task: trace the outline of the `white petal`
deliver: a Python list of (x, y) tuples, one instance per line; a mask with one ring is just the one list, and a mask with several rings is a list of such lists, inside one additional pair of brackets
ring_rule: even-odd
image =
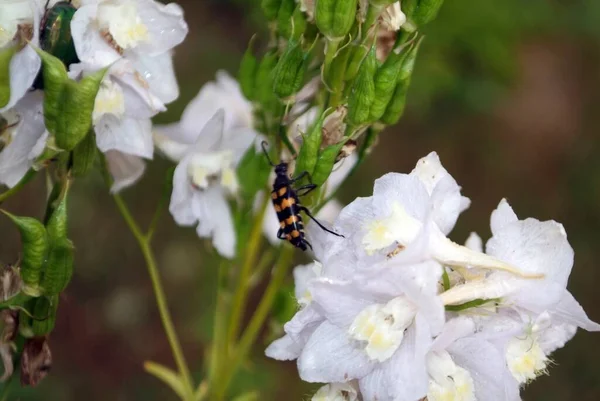
[(2, 108), (0, 108), (0, 112), (6, 111), (14, 106), (27, 92), (30, 88), (37, 75), (41, 65), (41, 60), (37, 54), (31, 46), (25, 46), (22, 50), (14, 55), (10, 62), (9, 68), (10, 82), (10, 98), (8, 103)]
[(145, 164), (142, 158), (112, 150), (105, 153), (106, 158), (109, 170), (114, 180), (113, 184), (111, 188), (111, 193), (116, 193), (127, 187), (131, 186), (141, 178), (145, 170)]
[(345, 382), (355, 378), (362, 378), (372, 370), (374, 365), (369, 359), (363, 349), (357, 348), (347, 335), (346, 331), (326, 321), (315, 330), (298, 359), (298, 368), (301, 379), (308, 382)]
[(471, 232), (465, 243), (465, 246), (470, 249), (477, 252), (483, 252), (483, 243), (481, 238), (477, 233), (473, 232)]
[(324, 317), (317, 311), (313, 304), (309, 304), (297, 312), (291, 320), (284, 325), (285, 332), (297, 343), (301, 344), (304, 346), (316, 328), (324, 321)]
[(125, 153), (149, 159), (153, 157), (152, 125), (150, 119), (139, 120), (131, 118), (125, 117), (121, 119), (110, 114), (106, 114), (96, 123), (95, 128), (98, 148), (103, 152), (111, 150), (116, 150)]
[(266, 348), (265, 353), (267, 357), (282, 361), (291, 360), (297, 359), (300, 355), (302, 348), (299, 344), (295, 343), (290, 336), (286, 335), (281, 338), (274, 341)]
[(178, 225), (187, 226), (193, 225), (197, 220), (192, 208), (192, 199), (194, 195), (194, 190), (188, 176), (188, 171), (189, 157), (182, 160), (176, 167), (173, 178), (173, 189), (169, 206), (169, 210), (175, 221)]
[(16, 105), (14, 110), (19, 116), (20, 120), (18, 126), (11, 128), (15, 130), (15, 137), (13, 141), (0, 152), (0, 182), (10, 187), (16, 185), (26, 173), (32, 165), (35, 152), (36, 145), (44, 135), (45, 131), (44, 120), (42, 108), (42, 91), (36, 91), (27, 95)]
[(431, 343), (431, 339), (426, 320), (418, 316), (414, 323), (408, 328), (401, 345), (392, 358), (384, 363), (379, 365), (368, 375), (359, 381), (361, 391), (365, 400), (398, 401), (412, 401), (419, 400), (427, 394), (428, 378), (425, 363), (425, 356)]
[(78, 57), (82, 62), (90, 64), (94, 68), (103, 68), (110, 65), (120, 59), (121, 55), (107, 43), (107, 42), (101, 35), (98, 29), (95, 20), (97, 13), (97, 4), (91, 4), (80, 7), (75, 14), (71, 22), (71, 32)]
[(170, 3), (166, 5), (162, 5), (158, 1), (150, 0), (138, 0), (139, 4), (137, 8), (138, 15), (148, 30), (150, 39), (147, 43), (142, 42), (135, 48), (136, 52), (152, 54), (160, 54), (168, 51), (182, 42), (188, 33), (188, 27), (183, 17), (183, 9), (175, 3)]
[(179, 130), (179, 124), (175, 123), (166, 125), (153, 127), (154, 133), (154, 143), (159, 150), (166, 156), (173, 161), (178, 162), (182, 160), (188, 152), (190, 145), (181, 143), (170, 139), (168, 133), (174, 130)]
[(195, 191), (193, 198), (192, 208), (195, 215), (198, 220), (197, 232), (200, 237), (212, 237), (212, 241), (214, 246), (221, 255), (228, 258), (233, 258), (235, 254), (236, 239), (231, 211), (222, 189), (218, 187), (214, 187), (203, 191)]
[[(321, 222), (326, 222), (332, 224), (336, 219), (339, 215), (342, 209), (343, 209), (343, 205), (337, 199), (332, 199), (323, 206), (319, 211), (315, 217)], [(307, 223), (307, 226), (315, 224), (312, 220)]]
[[(148, 81), (135, 69), (133, 64), (130, 60), (120, 59), (119, 61), (111, 65), (109, 72), (111, 78), (119, 82), (124, 89), (127, 102), (135, 99), (136, 105), (127, 103), (127, 109), (131, 109), (132, 116), (137, 116), (139, 111), (134, 113), (133, 108), (136, 107), (140, 110), (148, 109), (153, 117), (158, 113), (166, 110), (166, 107), (161, 99), (153, 91)], [(126, 89), (127, 87), (132, 91), (131, 95)]]
[(258, 137), (258, 133), (251, 128), (232, 128), (224, 131), (223, 139), (220, 148), (232, 151), (234, 156), (233, 162), (236, 166)]
[(392, 202), (398, 202), (409, 215), (420, 221), (424, 221), (429, 209), (429, 195), (421, 180), (417, 177), (404, 174), (394, 173), (388, 173), (375, 181), (374, 186), (373, 195), (375, 207), (382, 210), (386, 214), (391, 213), (391, 206)]
[(432, 350), (437, 350), (441, 351), (444, 350), (458, 339), (462, 338), (474, 333), (475, 327), (473, 320), (465, 316), (459, 316), (446, 322), (442, 331), (435, 339), (432, 345)]
[(518, 384), (507, 371), (504, 355), (500, 352), (492, 345), (484, 341), (471, 338), (465, 338), (458, 340), (447, 349), (455, 363), (459, 366), (469, 371), (474, 381), (475, 389), (475, 395), (478, 400), (486, 400), (513, 401), (520, 400)]
[(196, 138), (193, 147), (194, 150), (200, 152), (211, 150), (222, 149), (222, 143), (224, 134), (225, 112), (223, 109), (218, 109), (202, 127), (200, 132)]
[(491, 229), (493, 234), (501, 229), (506, 226), (519, 220), (512, 208), (508, 203), (506, 199), (502, 199), (499, 204), (497, 208), (492, 212), (491, 217)]
[(147, 83), (152, 94), (158, 98), (162, 103), (167, 104), (172, 102), (179, 97), (179, 89), (173, 66), (172, 55), (168, 52), (154, 56), (144, 55), (129, 56), (128, 58), (136, 70)]
[(552, 315), (555, 316), (562, 321), (582, 328), (588, 331), (600, 331), (600, 325), (590, 320), (580, 304), (575, 299), (569, 291), (565, 290), (564, 291), (560, 301), (551, 311)]
[(574, 253), (567, 239), (566, 233), (562, 225), (554, 221), (541, 222), (535, 219), (528, 219), (505, 225), (501, 228), (494, 231), (494, 235), (486, 245), (487, 253), (516, 267), (527, 274), (543, 274), (546, 280), (566, 287), (573, 263)]

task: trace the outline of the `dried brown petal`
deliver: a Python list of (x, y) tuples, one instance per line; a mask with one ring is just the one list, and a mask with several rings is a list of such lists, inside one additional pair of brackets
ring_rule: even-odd
[(21, 359), (21, 384), (24, 386), (30, 386), (34, 387), (38, 385), (44, 377), (46, 377), (52, 365), (52, 354), (46, 337), (35, 337), (27, 340), (25, 344)]
[(23, 284), (21, 278), (20, 273), (20, 269), (15, 266), (9, 265), (0, 270), (0, 300), (5, 301), (13, 297), (18, 294), (21, 290)]

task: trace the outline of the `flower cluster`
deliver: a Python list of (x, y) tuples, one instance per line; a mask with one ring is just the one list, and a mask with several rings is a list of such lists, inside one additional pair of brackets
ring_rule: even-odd
[(134, 183), (143, 174), (144, 164), (141, 158), (152, 159), (153, 147), (151, 117), (165, 110), (165, 105), (175, 100), (179, 93), (172, 63), (172, 49), (184, 40), (188, 30), (181, 7), (173, 3), (165, 5), (153, 0), (84, 0), (72, 3), (40, 0), (13, 0), (0, 5), (0, 50), (9, 62), (9, 85), (4, 92), (9, 94), (6, 99), (0, 98), (1, 127), (0, 182), (11, 187), (18, 183), (46, 147), (56, 148), (43, 122), (41, 90), (44, 86), (40, 70), (41, 63), (34, 46), (56, 54), (68, 69), (70, 78), (79, 79), (104, 68), (109, 68), (96, 95), (92, 113), (93, 125), (98, 149), (104, 153), (115, 180), (113, 192)]
[(502, 200), (491, 216), (492, 235), (483, 251), (482, 240), (474, 233), (462, 247), (447, 238), (459, 215), (470, 203), (454, 179), (442, 166), (436, 153), (432, 153), (420, 160), (410, 174), (389, 173), (375, 181), (373, 196), (357, 199), (342, 210), (334, 224), (335, 230), (346, 235), (340, 238), (317, 231), (309, 232), (313, 239), (317, 261), (309, 265), (298, 266), (294, 272), (299, 310), (285, 326), (285, 336), (271, 344), (266, 351), (267, 356), (281, 360), (297, 360), (300, 377), (307, 382), (328, 383), (314, 395), (313, 400), (417, 401), (425, 398), (430, 401), (518, 400), (521, 387), (547, 371), (553, 351), (564, 346), (579, 327), (592, 331), (600, 331), (600, 325), (590, 321), (581, 307), (566, 288), (573, 263), (573, 252), (562, 225), (554, 221), (520, 220), (506, 201)]

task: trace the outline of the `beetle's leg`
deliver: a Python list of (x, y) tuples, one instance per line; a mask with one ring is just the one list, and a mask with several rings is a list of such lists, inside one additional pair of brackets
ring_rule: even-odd
[[(312, 184), (307, 184), (300, 187), (296, 189), (296, 192), (298, 196), (304, 196), (311, 192), (312, 191), (318, 187), (316, 186), (318, 185), (310, 183)], [(300, 191), (303, 191), (304, 189), (304, 192), (300, 193)]]
[(285, 240), (286, 238), (284, 232), (285, 231), (281, 228), (280, 227), (277, 233), (277, 237), (278, 239)]
[(340, 237), (345, 238), (344, 236), (333, 231), (327, 228), (320, 223), (311, 213), (306, 207), (302, 206), (300, 206), (300, 210), (305, 212), (307, 215), (309, 217), (322, 229), (325, 231)]
[(311, 175), (308, 171), (304, 171), (299, 174), (299, 175), (294, 178), (293, 177), (290, 181), (290, 184), (292, 184), (298, 181), (307, 176), (308, 176), (308, 180), (312, 185), (312, 179)]

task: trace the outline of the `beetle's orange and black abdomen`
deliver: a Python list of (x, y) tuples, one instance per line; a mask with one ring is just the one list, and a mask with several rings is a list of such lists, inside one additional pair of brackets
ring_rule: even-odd
[(285, 239), (289, 241), (293, 245), (305, 251), (307, 247), (305, 239), (304, 227), (300, 213), (300, 206), (297, 195), (294, 190), (287, 186), (283, 186), (273, 190), (271, 194), (273, 203), (280, 223), (280, 231)]

